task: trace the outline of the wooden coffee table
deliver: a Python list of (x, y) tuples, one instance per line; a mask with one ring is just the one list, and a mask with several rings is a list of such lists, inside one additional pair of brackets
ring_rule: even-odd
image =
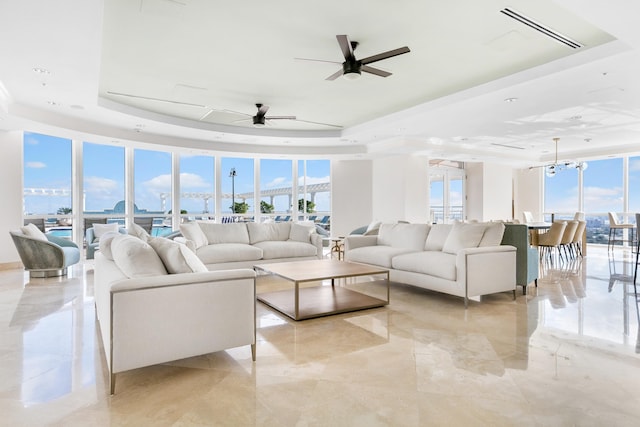
[[(256, 299), (295, 320), (300, 320), (365, 309), (384, 306), (389, 304), (389, 273), (386, 269), (350, 262), (326, 259), (265, 264), (254, 265), (254, 270), (258, 273), (257, 278), (258, 284), (270, 276), (277, 276), (293, 284), (293, 289), (289, 289), (258, 294)], [(386, 285), (386, 299), (377, 298), (335, 283), (337, 279), (344, 279), (362, 276), (380, 276), (384, 278), (365, 282), (367, 286), (377, 284)], [(318, 286), (301, 286), (309, 282), (320, 282)], [(322, 285), (324, 280), (330, 280), (332, 285)]]

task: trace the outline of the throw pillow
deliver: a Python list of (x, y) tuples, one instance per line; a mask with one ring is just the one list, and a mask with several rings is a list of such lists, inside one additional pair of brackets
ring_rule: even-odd
[(128, 230), (128, 234), (147, 242), (151, 239), (151, 235), (142, 227), (136, 223), (132, 223)]
[(174, 274), (200, 272), (204, 272), (208, 271), (206, 267), (198, 257), (185, 245), (166, 238), (158, 237), (150, 239), (148, 243), (158, 254), (169, 274)]
[(310, 238), (311, 234), (315, 231), (315, 227), (303, 225), (295, 223), (292, 223), (289, 238), (289, 240), (297, 241), (306, 243), (310, 243)]
[(167, 271), (159, 256), (149, 244), (135, 237), (128, 235), (120, 234), (112, 239), (111, 250), (113, 255), (113, 259), (116, 264), (125, 275), (130, 278), (162, 275), (166, 275)]
[(473, 224), (455, 223), (443, 246), (442, 251), (447, 253), (456, 254), (459, 250), (467, 248), (478, 247), (486, 228), (485, 224)]
[(114, 238), (121, 234), (118, 232), (110, 232), (103, 234), (100, 240), (99, 245), (100, 252), (108, 259), (113, 260), (113, 255), (111, 247), (112, 242)]
[(119, 226), (117, 223), (103, 224), (96, 223), (92, 226), (94, 230), (94, 239), (92, 243), (98, 242), (103, 235), (109, 232), (118, 232)]
[(429, 251), (441, 251), (447, 238), (451, 231), (453, 226), (449, 224), (435, 224), (432, 225), (426, 240), (424, 250)]
[(504, 223), (500, 222), (488, 223), (483, 236), (478, 246), (480, 247), (491, 246), (498, 246), (501, 244), (505, 229)]
[(46, 236), (35, 224), (31, 223), (28, 224), (28, 225), (21, 227), (21, 231), (27, 236), (42, 241), (48, 241), (47, 237)]
[(196, 249), (207, 245), (208, 241), (206, 236), (202, 230), (199, 224), (195, 222), (190, 222), (188, 223), (184, 223), (180, 225), (180, 230), (183, 236), (194, 243)]

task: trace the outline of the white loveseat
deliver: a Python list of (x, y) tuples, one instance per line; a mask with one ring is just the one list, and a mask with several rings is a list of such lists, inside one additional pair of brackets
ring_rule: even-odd
[(316, 231), (315, 226), (289, 222), (271, 223), (218, 223), (202, 221), (181, 224), (180, 228), (183, 238), (175, 239), (182, 242), (192, 249), (209, 270), (231, 269), (238, 268), (252, 268), (256, 264), (266, 262), (282, 262), (315, 259), (322, 259), (322, 237)]
[(209, 271), (186, 246), (163, 238), (151, 238), (146, 242), (134, 236), (113, 234), (101, 237), (100, 250), (95, 255), (95, 275), (94, 286), (96, 310), (109, 373), (111, 395), (115, 390), (115, 374), (133, 369), (247, 345), (251, 345), (251, 356), (255, 362), (255, 299), (255, 272), (249, 269)]
[(501, 245), (505, 225), (501, 223), (469, 224), (460, 223), (451, 225), (437, 224), (381, 224), (378, 236), (347, 236), (345, 240), (345, 260), (373, 265), (390, 269), (390, 281), (405, 283), (427, 289), (462, 297), (467, 308), (469, 298), (505, 291), (513, 291), (515, 299), (516, 279), (516, 247), (508, 245)]

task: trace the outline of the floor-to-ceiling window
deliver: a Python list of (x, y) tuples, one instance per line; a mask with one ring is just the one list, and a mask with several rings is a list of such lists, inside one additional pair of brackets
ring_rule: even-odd
[(262, 159), (260, 162), (260, 213), (263, 218), (269, 218), (280, 219), (290, 217), (293, 204), (293, 192), (294, 188), (293, 183), (292, 160), (270, 159)]
[(233, 216), (236, 221), (239, 218), (245, 218), (249, 221), (253, 215), (254, 209), (254, 159), (250, 158), (243, 158), (223, 157), (221, 160), (221, 167), (220, 176), (222, 192), (220, 201), (221, 214), (225, 217)]
[[(628, 189), (629, 199), (628, 203), (629, 207), (629, 212), (636, 213), (640, 213), (640, 155), (635, 157), (630, 157), (628, 163)], [(636, 223), (635, 215), (633, 215), (629, 218), (630, 222)]]
[(180, 214), (182, 218), (195, 219), (209, 219), (215, 217), (215, 158), (211, 156), (193, 155), (180, 155)]
[(331, 203), (331, 195), (330, 162), (327, 160), (300, 160), (298, 163), (298, 200), (294, 204), (294, 209), (296, 209), (300, 218), (314, 221), (320, 224), (327, 229), (330, 227)]
[(84, 193), (83, 204), (83, 211), (85, 218), (107, 218), (112, 221), (116, 220), (124, 225), (125, 175), (125, 147), (84, 142), (83, 147), (83, 189)]
[(171, 208), (172, 192), (172, 162), (170, 153), (161, 151), (134, 149), (134, 222), (144, 223), (150, 219), (154, 222), (150, 234), (157, 235), (171, 229), (170, 224), (166, 224), (163, 220), (168, 219), (166, 215)]
[(430, 209), (429, 218), (432, 223), (451, 223), (455, 221), (459, 221), (465, 219), (465, 185), (464, 164), (459, 162), (447, 162), (447, 166), (441, 165), (442, 161), (436, 160), (432, 160), (429, 173), (429, 187)]
[(24, 186), (23, 209), (25, 217), (45, 219), (47, 231), (54, 226), (71, 226), (73, 186), (72, 185), (72, 141), (68, 139), (34, 133), (25, 133), (23, 144), (23, 180)]

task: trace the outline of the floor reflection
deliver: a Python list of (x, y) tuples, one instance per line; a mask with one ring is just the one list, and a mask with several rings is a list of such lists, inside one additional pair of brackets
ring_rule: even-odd
[(245, 347), (130, 371), (119, 376), (120, 387), (116, 396), (109, 397), (104, 359), (97, 331), (93, 301), (93, 264), (76, 265), (67, 278), (30, 280), (23, 271), (0, 271), (0, 411), (5, 425), (403, 425), (635, 425), (640, 415), (640, 406), (629, 404), (640, 383), (640, 313), (632, 281), (634, 261), (629, 251), (590, 247), (588, 257), (571, 263), (542, 267), (538, 287), (530, 286), (526, 296), (503, 293), (486, 296), (465, 310), (461, 299), (404, 285), (392, 286), (390, 304), (386, 307), (296, 322), (263, 305), (257, 304), (257, 361), (253, 363)]

